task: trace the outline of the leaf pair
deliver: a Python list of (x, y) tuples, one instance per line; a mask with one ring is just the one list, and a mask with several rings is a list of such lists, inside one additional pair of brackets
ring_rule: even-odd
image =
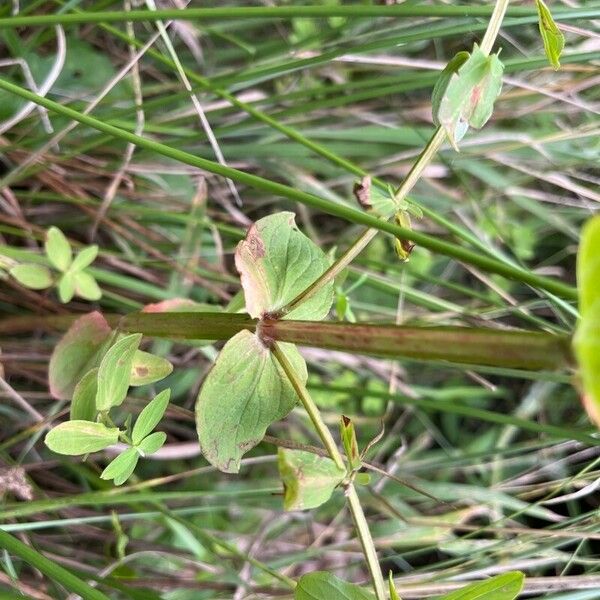
[(46, 445), (56, 453), (70, 455), (82, 455), (103, 449), (115, 443), (119, 438), (120, 429), (94, 422), (98, 413), (106, 413), (114, 406), (120, 405), (125, 398), (129, 387), (130, 376), (134, 354), (138, 348), (142, 334), (132, 334), (119, 340), (105, 352), (98, 368), (91, 368), (77, 384), (74, 389), (71, 410), (71, 420), (54, 427), (45, 438)]
[(453, 147), (458, 151), (458, 145), (470, 126), (478, 129), (484, 126), (491, 116), (495, 101), (501, 90), (502, 85), (503, 65), (497, 55), (485, 55), (476, 44), (471, 52), (461, 51), (448, 63), (435, 84), (432, 96), (433, 123), (444, 128)]
[(47, 232), (45, 244), (45, 249), (48, 260), (61, 274), (56, 280), (51, 271), (43, 265), (31, 264), (22, 264), (12, 267), (9, 272), (19, 283), (31, 289), (46, 289), (56, 283), (60, 300), (64, 303), (68, 302), (76, 295), (91, 301), (98, 300), (102, 294), (94, 278), (87, 270), (97, 256), (98, 246), (94, 245), (83, 248), (74, 259), (70, 244), (60, 229), (52, 226)]
[(167, 389), (160, 393), (143, 409), (134, 425), (131, 440), (134, 445), (123, 452), (110, 462), (101, 474), (101, 478), (107, 480), (113, 479), (115, 485), (120, 485), (126, 481), (134, 471), (140, 457), (152, 454), (160, 449), (166, 441), (166, 434), (162, 432), (152, 432), (162, 418), (168, 406), (171, 391)]
[[(300, 577), (294, 595), (294, 600), (374, 600), (374, 595), (355, 584), (346, 582), (327, 572), (314, 572)], [(522, 589), (524, 577), (521, 572), (514, 571), (501, 574), (484, 581), (471, 584), (438, 598), (438, 600), (514, 600)], [(393, 586), (390, 579), (391, 600), (399, 597)]]
[[(269, 348), (269, 342), (258, 334), (242, 330), (227, 342), (205, 380), (198, 397), (196, 407), (196, 424), (202, 452), (209, 462), (224, 472), (238, 472), (242, 456), (262, 439), (269, 425), (287, 415), (295, 405), (297, 396), (286, 375)], [(330, 266), (327, 257), (313, 242), (297, 229), (293, 213), (283, 212), (260, 219), (249, 230), (246, 237), (237, 247), (235, 261), (240, 274), (248, 312), (252, 317), (261, 319), (277, 313), (315, 281)], [(318, 320), (324, 318), (329, 312), (333, 299), (333, 283), (325, 286), (311, 298), (290, 312), (285, 318)], [(305, 383), (307, 379), (306, 364), (293, 344), (279, 344), (294, 369), (299, 380)]]

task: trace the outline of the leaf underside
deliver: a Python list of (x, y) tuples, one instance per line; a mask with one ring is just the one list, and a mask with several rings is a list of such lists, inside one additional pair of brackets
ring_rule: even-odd
[[(261, 441), (269, 425), (287, 415), (296, 403), (296, 393), (283, 370), (271, 352), (255, 334), (245, 330), (238, 333), (226, 343), (203, 384), (196, 403), (196, 423), (201, 449), (207, 460), (223, 472), (235, 473), (239, 471), (242, 456)], [(292, 365), (299, 379), (305, 384), (307, 378), (306, 363), (292, 344), (281, 343), (280, 347)]]
[(333, 461), (326, 457), (322, 457), (310, 452), (280, 448), (278, 452), (278, 467), (285, 490), (284, 499), (284, 510), (302, 510), (316, 508), (328, 501), (334, 490), (343, 480), (346, 474), (344, 470), (339, 469)]

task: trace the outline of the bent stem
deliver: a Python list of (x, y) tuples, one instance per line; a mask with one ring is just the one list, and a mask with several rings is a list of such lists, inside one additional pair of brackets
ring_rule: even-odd
[[(346, 466), (342, 456), (329, 429), (323, 421), (320, 412), (303, 383), (299, 380), (292, 366), (276, 342), (272, 346), (272, 351), (292, 385), (330, 457), (339, 469), (346, 471)], [(386, 600), (386, 595), (384, 582), (373, 540), (359, 499), (352, 482), (345, 485), (345, 494), (348, 500), (348, 505), (367, 564), (377, 600)]]
[[(362, 233), (356, 241), (315, 281), (281, 310), (279, 314), (284, 315), (290, 312), (300, 304), (313, 296), (326, 285), (332, 281), (368, 244), (375, 236), (379, 230), (371, 228)], [(394, 195), (397, 204), (401, 204), (407, 197), (422, 175), (425, 169), (437, 153), (446, 138), (446, 133), (442, 127), (438, 127)], [(497, 0), (480, 46), (481, 51), (486, 55), (490, 53), (498, 35), (504, 17), (508, 8), (509, 0)]]
[[(306, 289), (279, 311), (282, 316), (289, 313), (300, 304), (313, 296), (326, 285), (335, 279), (369, 243), (378, 233), (378, 229), (371, 228), (364, 231), (350, 247), (317, 279)], [(438, 127), (396, 192), (394, 196), (398, 206), (404, 201), (421, 176), (424, 170), (435, 155), (445, 140), (445, 133), (442, 128)]]

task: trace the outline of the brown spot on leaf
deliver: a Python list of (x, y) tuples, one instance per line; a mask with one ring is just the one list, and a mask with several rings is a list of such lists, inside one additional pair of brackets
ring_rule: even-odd
[(353, 188), (353, 192), (359, 204), (366, 210), (373, 208), (370, 199), (371, 181), (371, 177), (367, 175), (362, 178), (360, 182), (356, 182)]
[(258, 259), (265, 257), (265, 246), (263, 241), (255, 226), (252, 226), (249, 230), (246, 239), (246, 244), (249, 252), (253, 259)]
[(136, 367), (135, 368), (136, 374), (140, 377), (144, 377), (148, 375), (149, 371), (148, 367), (138, 366)]

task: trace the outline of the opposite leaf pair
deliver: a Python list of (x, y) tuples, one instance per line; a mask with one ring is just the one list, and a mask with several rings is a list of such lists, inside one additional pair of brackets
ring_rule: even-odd
[[(166, 359), (138, 350), (142, 334), (133, 334), (120, 337), (112, 331), (100, 313), (92, 313), (77, 320), (56, 347), (50, 362), (50, 385), (53, 396), (60, 398), (68, 398), (72, 395), (70, 420), (55, 427), (46, 435), (45, 442), (50, 449), (60, 454), (71, 455), (83, 455), (105, 449), (120, 440), (131, 446), (112, 461), (101, 476), (106, 479), (114, 479), (117, 485), (124, 482), (132, 473), (140, 457), (156, 452), (165, 442), (166, 436), (163, 432), (151, 433), (162, 417), (168, 404), (170, 391), (166, 390), (157, 395), (141, 412), (131, 432), (127, 424), (123, 430), (114, 425), (109, 413), (112, 408), (120, 406), (126, 398), (129, 387), (156, 382), (167, 376), (172, 370), (172, 366)], [(132, 420), (128, 417), (126, 424)]]
[[(262, 439), (268, 426), (287, 415), (296, 404), (296, 393), (285, 373), (270, 349), (268, 340), (260, 336), (260, 322), (256, 333), (241, 331), (226, 343), (200, 390), (196, 406), (196, 423), (201, 449), (207, 460), (224, 472), (238, 472), (242, 456)], [(240, 274), (248, 312), (253, 318), (262, 319), (279, 312), (325, 272), (329, 265), (327, 257), (313, 242), (298, 230), (292, 213), (283, 212), (260, 219), (250, 229), (245, 239), (238, 246), (236, 253), (236, 266)], [(333, 301), (333, 283), (330, 283), (282, 318), (322, 320), (328, 313)], [(299, 380), (305, 383), (307, 379), (306, 364), (294, 345), (282, 343), (279, 347), (292, 366)]]
[(54, 276), (50, 269), (42, 265), (36, 264), (20, 264), (12, 267), (9, 272), (19, 282), (26, 287), (37, 290), (48, 288), (56, 284), (61, 302), (67, 303), (76, 295), (91, 301), (97, 300), (101, 297), (102, 293), (94, 278), (87, 270), (98, 254), (98, 247), (94, 245), (83, 248), (74, 259), (72, 248), (63, 233), (57, 227), (51, 227), (47, 232), (45, 244), (45, 249), (48, 260), (54, 268), (58, 270), (60, 275)]

